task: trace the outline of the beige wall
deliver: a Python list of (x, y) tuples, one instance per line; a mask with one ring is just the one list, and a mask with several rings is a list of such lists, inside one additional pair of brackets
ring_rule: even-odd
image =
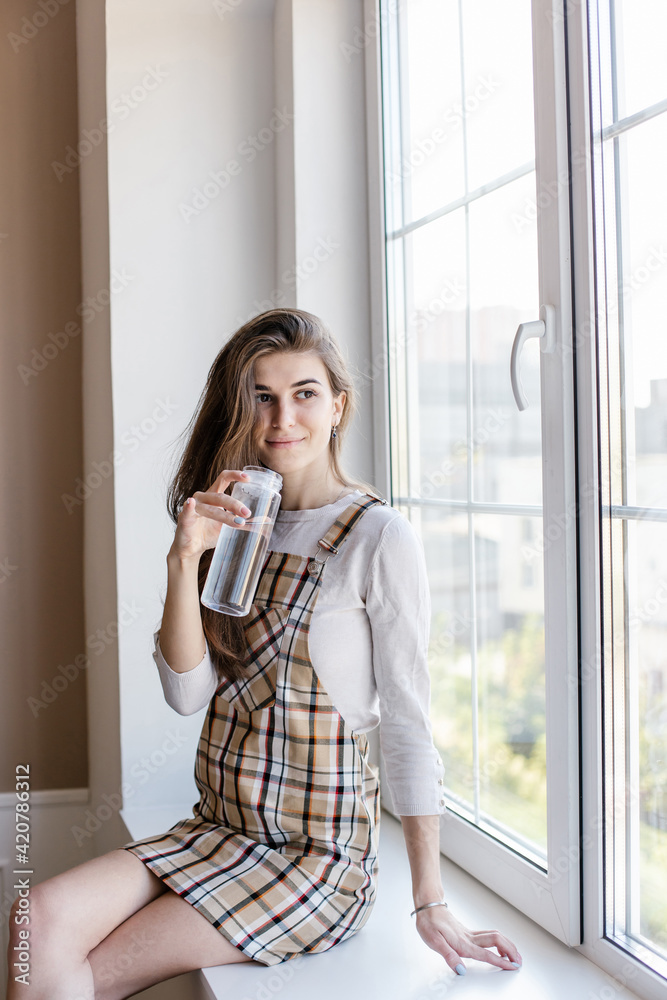
[[(68, 323), (81, 323), (77, 308), (81, 300), (78, 170), (57, 177), (51, 163), (64, 160), (66, 146), (78, 144), (75, 3), (70, 1), (51, 15), (37, 16), (38, 29), (25, 20), (44, 8), (17, 0), (4, 0), (0, 8), (0, 130), (3, 152), (0, 162), (0, 278), (2, 362), (0, 369), (0, 462), (2, 490), (0, 501), (0, 627), (2, 635), (2, 698), (0, 702), (0, 792), (13, 791), (15, 764), (29, 762), (33, 790), (80, 787), (88, 785), (85, 669), (70, 681), (59, 670), (85, 651), (82, 574), (83, 506), (77, 504), (69, 514), (61, 495), (73, 494), (82, 464), (81, 337), (61, 335)], [(31, 709), (28, 698), (56, 697), (44, 708)], [(48, 333), (61, 334), (55, 346)]]

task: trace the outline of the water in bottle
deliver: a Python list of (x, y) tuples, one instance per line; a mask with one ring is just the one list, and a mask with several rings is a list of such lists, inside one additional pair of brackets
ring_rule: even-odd
[(216, 611), (234, 616), (245, 616), (250, 609), (268, 546), (280, 501), (281, 476), (266, 467), (245, 466), (243, 470), (249, 473), (248, 480), (235, 483), (231, 496), (242, 501), (251, 511), (244, 524), (236, 526), (222, 524), (214, 553), (201, 597), (202, 604)]

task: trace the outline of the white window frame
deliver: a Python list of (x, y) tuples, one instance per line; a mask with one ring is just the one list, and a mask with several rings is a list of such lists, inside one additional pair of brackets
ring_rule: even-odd
[[(536, 94), (537, 191), (559, 191), (540, 208), (539, 269), (541, 302), (557, 306), (557, 351), (541, 355), (543, 453), (557, 458), (544, 472), (544, 524), (561, 524), (561, 537), (545, 551), (545, 613), (547, 688), (548, 862), (549, 877), (462, 820), (448, 815), (442, 825), (442, 852), (563, 941), (571, 945), (614, 977), (610, 988), (622, 994), (625, 986), (647, 1000), (663, 1000), (666, 980), (604, 935), (602, 795), (603, 753), (602, 730), (600, 544), (598, 417), (590, 110), (589, 106), (588, 5), (584, 0), (533, 0), (533, 33)], [(380, 30), (367, 49), (366, 74), (371, 272), (371, 332), (376, 374), (373, 387), (375, 466), (378, 485), (391, 496), (389, 384), (387, 370), (392, 348), (387, 339), (388, 320), (385, 241)], [(379, 0), (364, 0), (364, 24), (380, 27), (386, 16)], [(558, 237), (549, 247), (543, 237), (547, 222)], [(574, 386), (576, 390), (576, 447), (574, 421)]]
[(587, 496), (581, 495), (579, 509), (580, 533), (585, 545), (585, 555), (580, 564), (580, 660), (582, 739), (582, 843), (583, 941), (580, 949), (584, 955), (610, 973), (619, 992), (626, 987), (648, 1000), (665, 1000), (665, 979), (652, 968), (605, 936), (603, 793), (604, 751), (603, 747), (602, 688), (603, 641), (602, 628), (600, 505), (598, 496), (599, 474), (598, 378), (596, 352), (596, 325), (590, 101), (591, 86), (588, 53), (588, 3), (568, 4), (568, 61), (571, 92), (584, 95), (580, 105), (573, 110), (570, 121), (572, 147), (585, 153), (581, 160), (584, 169), (573, 171), (571, 190), (573, 217), (573, 257), (575, 264), (575, 309), (578, 424), (578, 465), (580, 482), (592, 484)]
[[(557, 240), (538, 239), (540, 301), (556, 308), (556, 348), (551, 354), (541, 353), (542, 431), (543, 448), (551, 460), (543, 465), (544, 526), (554, 525), (555, 538), (545, 548), (545, 623), (547, 711), (547, 774), (548, 872), (450, 811), (442, 824), (441, 850), (449, 857), (567, 944), (580, 943), (579, 830), (579, 751), (575, 485), (574, 466), (574, 393), (572, 369), (569, 207), (567, 197), (547, 198), (539, 210), (540, 232), (557, 233)], [(564, 25), (562, 19), (548, 16), (551, 4), (533, 0), (533, 45), (536, 74), (535, 114), (537, 159), (537, 191), (561, 190), (568, 171)], [(380, 33), (376, 31), (376, 43), (367, 48), (367, 110), (369, 157), (369, 202), (373, 283), (372, 296), (372, 334), (375, 357), (389, 360), (393, 347), (387, 341), (387, 304), (382, 147), (382, 110)], [(377, 482), (391, 495), (388, 429), (390, 416), (387, 365), (382, 365), (374, 382), (375, 452)], [(384, 28), (398, 4), (365, 0), (365, 22)]]

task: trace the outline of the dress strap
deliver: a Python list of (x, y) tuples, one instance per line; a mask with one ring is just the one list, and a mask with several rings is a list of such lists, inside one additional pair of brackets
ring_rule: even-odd
[(331, 554), (337, 554), (341, 546), (353, 528), (369, 508), (379, 503), (387, 505), (386, 499), (366, 493), (346, 507), (327, 532), (323, 538), (319, 540), (318, 545), (327, 550)]

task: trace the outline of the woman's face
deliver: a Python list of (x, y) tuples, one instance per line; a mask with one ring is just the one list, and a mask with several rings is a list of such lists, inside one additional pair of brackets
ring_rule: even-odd
[(255, 364), (255, 391), (257, 407), (256, 439), (261, 460), (267, 466), (282, 475), (305, 469), (312, 465), (319, 474), (326, 474), (329, 466), (329, 443), (332, 427), (339, 423), (345, 401), (345, 393), (341, 392), (337, 398), (333, 396), (326, 367), (320, 358), (312, 352), (291, 353), (275, 352), (258, 358)]

